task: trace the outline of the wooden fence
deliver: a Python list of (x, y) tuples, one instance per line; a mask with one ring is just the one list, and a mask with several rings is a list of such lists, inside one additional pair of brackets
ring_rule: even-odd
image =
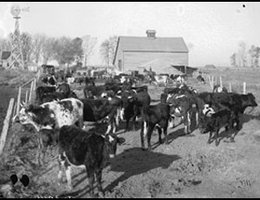
[[(223, 77), (219, 76), (219, 83), (217, 77), (209, 75), (208, 77), (210, 88), (211, 86), (212, 92), (213, 90), (215, 85), (219, 84), (222, 88), (223, 86), (222, 78)], [(242, 94), (246, 94), (246, 82), (243, 82), (243, 87)], [(228, 84), (228, 91), (231, 92), (232, 92), (232, 84), (230, 81)]]
[[(7, 113), (5, 118), (4, 123), (1, 134), (0, 139), (0, 156), (2, 153), (4, 148), (7, 135), (10, 123), (10, 119), (19, 113), (20, 109), (20, 104), (23, 102), (27, 103), (31, 103), (32, 101), (33, 93), (35, 92), (37, 80), (39, 80), (41, 72), (40, 70), (39, 70), (34, 78), (19, 86), (18, 91), (16, 102), (15, 103), (15, 98), (11, 98), (9, 102), (9, 107), (8, 105)], [(25, 99), (21, 99), (22, 95), (22, 91), (25, 91)], [(26, 89), (26, 85), (27, 87), (30, 83), (30, 89)], [(13, 112), (13, 116), (12, 114)]]

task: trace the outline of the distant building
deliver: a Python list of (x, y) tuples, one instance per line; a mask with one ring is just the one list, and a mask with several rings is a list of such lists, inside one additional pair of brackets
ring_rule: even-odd
[(9, 68), (9, 67), (11, 60), (11, 52), (9, 51), (2, 51), (1, 55), (1, 59), (0, 66), (5, 68)]
[(166, 73), (161, 71), (164, 68), (174, 66), (188, 66), (188, 49), (182, 37), (156, 37), (156, 30), (146, 30), (147, 37), (120, 36), (118, 38), (113, 64), (117, 69), (123, 72), (132, 71), (134, 70), (143, 71), (144, 69), (149, 70), (150, 68), (157, 73)]

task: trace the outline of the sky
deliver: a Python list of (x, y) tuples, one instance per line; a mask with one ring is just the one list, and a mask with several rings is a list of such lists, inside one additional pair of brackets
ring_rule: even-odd
[(14, 20), (10, 12), (11, 5), (19, 5), (21, 9), (29, 7), (29, 11), (22, 11), (20, 15), (20, 31), (33, 34), (38, 33), (45, 33), (46, 35), (55, 37), (66, 36), (73, 38), (88, 35), (92, 37), (97, 37), (98, 41), (94, 53), (90, 58), (89, 64), (102, 64), (103, 60), (99, 54), (99, 47), (102, 42), (111, 36), (139, 36), (146, 37), (146, 30), (151, 29), (156, 30), (156, 37), (182, 37), (189, 48), (189, 66), (203, 66), (207, 64), (213, 64), (217, 66), (230, 66), (230, 56), (238, 50), (239, 42), (245, 42), (247, 49), (252, 45), (260, 46), (260, 2), (0, 2), (0, 37), (4, 37), (9, 33), (14, 31)]

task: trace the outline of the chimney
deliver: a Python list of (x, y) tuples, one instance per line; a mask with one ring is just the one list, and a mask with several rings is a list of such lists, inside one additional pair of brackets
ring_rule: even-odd
[(147, 30), (146, 33), (148, 38), (152, 38), (155, 39), (156, 38), (155, 33), (156, 35), (156, 31), (154, 30)]

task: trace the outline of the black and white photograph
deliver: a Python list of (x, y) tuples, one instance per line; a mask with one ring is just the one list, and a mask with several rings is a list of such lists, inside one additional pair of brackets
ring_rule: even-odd
[(0, 198), (260, 198), (260, 193), (260, 2), (98, 2), (31, 2), (0, 2)]

